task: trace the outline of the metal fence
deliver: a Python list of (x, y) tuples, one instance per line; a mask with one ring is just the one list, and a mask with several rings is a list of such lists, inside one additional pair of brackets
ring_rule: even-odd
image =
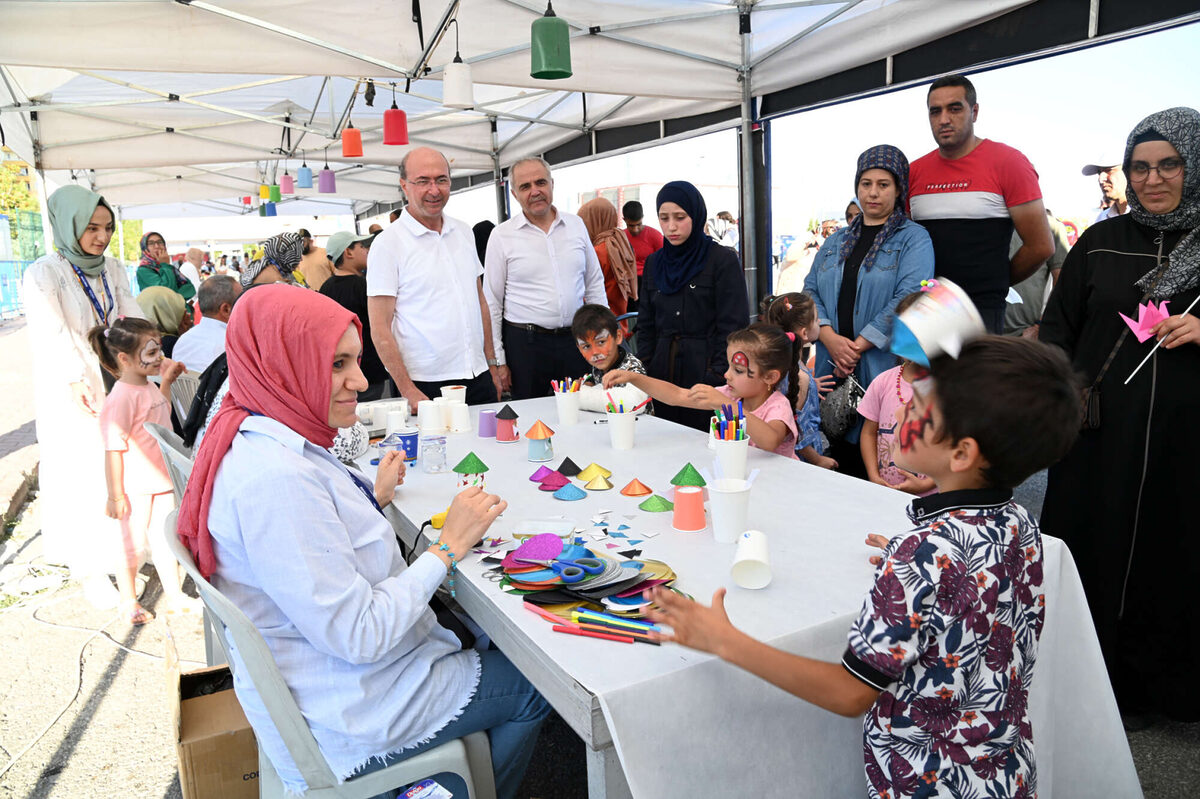
[[(0, 260), (0, 320), (6, 320), (24, 315), (24, 304), (22, 288), (24, 273), (33, 262), (32, 260)], [(137, 290), (136, 277), (137, 264), (125, 266), (128, 281), (132, 291), (136, 296)]]

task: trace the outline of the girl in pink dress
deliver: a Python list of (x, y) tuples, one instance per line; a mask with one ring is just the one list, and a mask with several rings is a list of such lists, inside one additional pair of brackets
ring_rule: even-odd
[[(154, 325), (143, 319), (121, 316), (110, 327), (98, 326), (89, 331), (89, 340), (104, 369), (118, 378), (100, 413), (101, 434), (105, 449), (105, 472), (108, 489), (106, 516), (120, 521), (121, 540), (113, 545), (113, 566), (123, 607), (132, 625), (142, 625), (154, 617), (139, 605), (135, 584), (136, 574), (146, 552), (148, 539), (156, 567), (171, 609), (184, 609), (193, 605), (183, 596), (181, 572), (163, 539), (163, 522), (174, 506), (172, 485), (156, 441), (143, 426), (148, 422), (170, 427), (170, 386), (185, 369), (182, 364), (163, 358), (160, 335)], [(151, 375), (161, 375), (161, 387), (148, 382)]]

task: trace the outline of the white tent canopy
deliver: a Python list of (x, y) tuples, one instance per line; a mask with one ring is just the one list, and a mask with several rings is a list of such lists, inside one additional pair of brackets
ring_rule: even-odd
[[(0, 5), (0, 112), (11, 145), (60, 183), (75, 177), (93, 186), (132, 217), (143, 204), (209, 203), (209, 209), (241, 210), (240, 198), (306, 160), (317, 169), (328, 160), (339, 176), (335, 196), (306, 192), (291, 205), (297, 210), (399, 202), (395, 167), (410, 147), (381, 144), (382, 115), (394, 93), (408, 115), (411, 145), (430, 144), (447, 153), (459, 186), (466, 175), (491, 178), (518, 158), (540, 153), (559, 163), (701, 130), (742, 124), (744, 134), (759, 116), (924, 78), (929, 74), (1050, 47), (1068, 46), (1197, 13), (1192, 2), (1169, 0), (1138, 4), (1101, 0), (729, 0), (558, 0), (553, 9), (571, 25), (573, 76), (556, 82), (529, 78), (530, 24), (546, 10), (542, 0), (423, 0), (420, 32), (409, 2), (361, 0), (332, 4), (318, 0), (10, 0)], [(468, 112), (441, 106), (441, 69), (454, 58), (457, 35), (460, 54), (473, 67), (476, 107)], [(339, 133), (352, 120), (363, 132), (364, 156), (342, 160)], [(377, 92), (372, 108), (364, 104), (368, 78)]]

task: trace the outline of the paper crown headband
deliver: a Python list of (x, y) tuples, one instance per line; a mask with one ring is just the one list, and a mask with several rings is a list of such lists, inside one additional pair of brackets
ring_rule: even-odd
[(956, 359), (964, 344), (987, 333), (981, 316), (966, 292), (949, 279), (922, 281), (921, 295), (914, 304), (896, 317), (892, 333), (890, 348), (894, 354), (925, 366), (934, 358), (945, 353)]

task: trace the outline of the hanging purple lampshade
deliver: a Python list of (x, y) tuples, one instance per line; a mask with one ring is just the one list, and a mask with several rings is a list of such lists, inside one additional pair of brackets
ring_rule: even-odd
[(265, 215), (268, 217), (273, 217), (277, 216), (277, 210), (275, 202), (266, 202), (265, 205), (266, 211)]
[(318, 174), (318, 193), (336, 193), (336, 177), (334, 172), (326, 165)]
[(295, 182), (292, 176), (286, 173), (279, 179), (279, 185), (282, 193), (285, 194), (290, 195), (295, 193)]

